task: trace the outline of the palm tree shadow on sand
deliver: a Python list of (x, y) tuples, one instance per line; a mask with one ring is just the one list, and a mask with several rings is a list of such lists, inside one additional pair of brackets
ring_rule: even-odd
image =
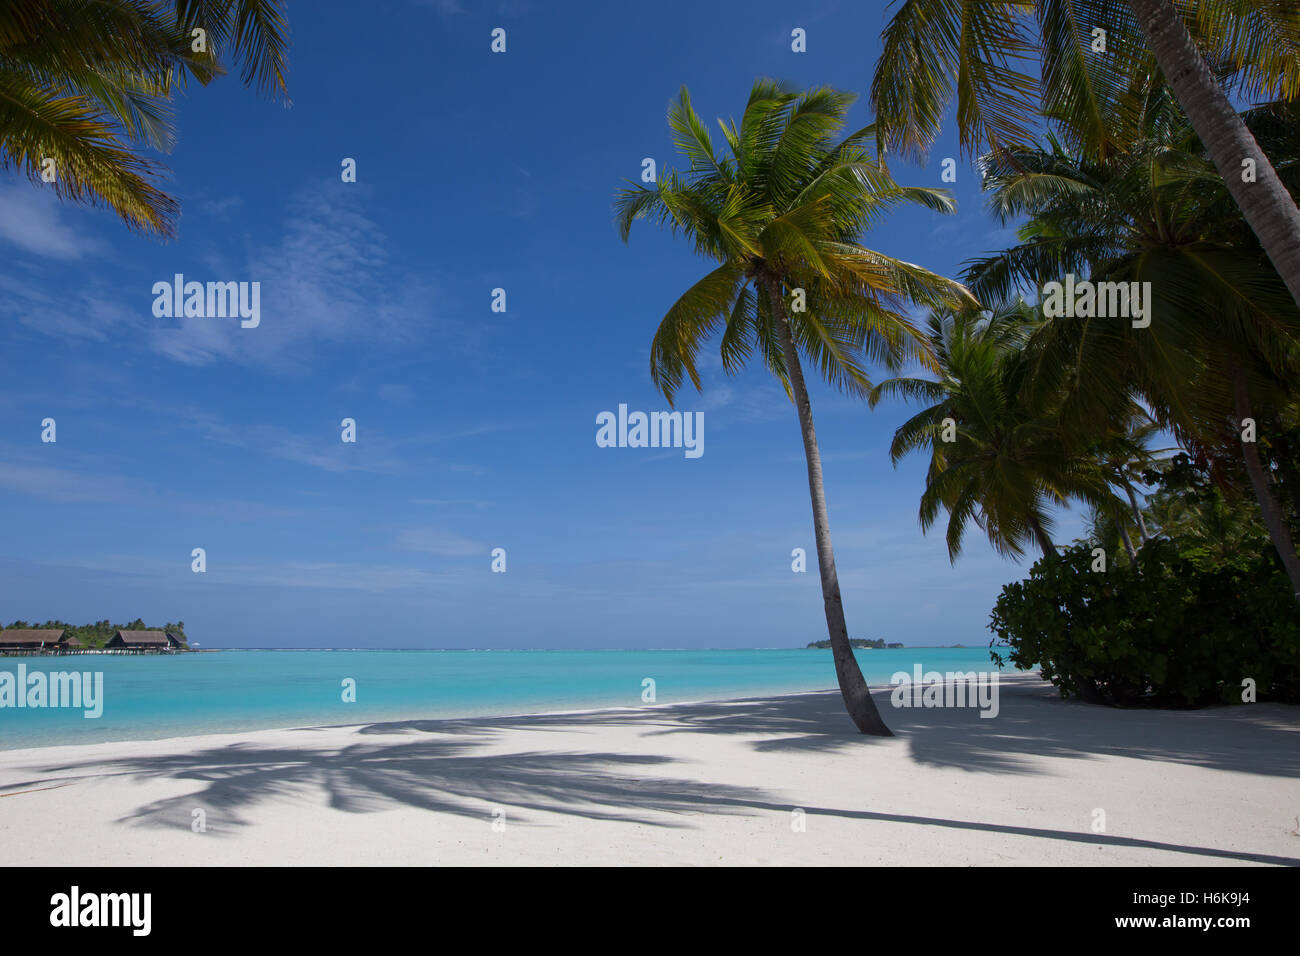
[[(886, 691), (876, 691), (877, 705), (898, 727), (913, 760), (920, 764), (985, 772), (1033, 774), (1042, 770), (1026, 758), (1041, 756), (1087, 759), (1102, 756), (1126, 756), (1267, 776), (1300, 777), (1300, 708), (1269, 704), (1181, 711), (1113, 708), (1060, 699), (1055, 689), (1029, 674), (1001, 678), (999, 714), (983, 719), (975, 708), (895, 709)], [(855, 733), (844, 717), (841, 701), (830, 691), (789, 696), (630, 709), (453, 720), (396, 721), (365, 725), (358, 730), (364, 736), (420, 733), (494, 735), (514, 730), (569, 732), (620, 725), (639, 728), (642, 735), (715, 734), (751, 736), (750, 747), (760, 752), (824, 752), (869, 748), (882, 742)]]
[(636, 774), (674, 762), (670, 757), (594, 752), (528, 752), (504, 754), (474, 754), (484, 741), (434, 740), (377, 745), (359, 744), (336, 750), (265, 748), (235, 745), (188, 754), (105, 763), (100, 771), (201, 781), (206, 785), (198, 793), (152, 802), (135, 810), (121, 822), (150, 826), (188, 826), (193, 808), (203, 805), (238, 827), (252, 822), (240, 814), (270, 799), (299, 800), (323, 793), (330, 808), (351, 813), (373, 812), (403, 806), (479, 819), (490, 819), (490, 807), (509, 806), (513, 821), (528, 823), (527, 811), (546, 811), (595, 820), (619, 820), (664, 827), (690, 826), (655, 814), (742, 813), (768, 804), (762, 790)]
[[(198, 791), (141, 805), (118, 822), (152, 828), (189, 827), (193, 808), (204, 807), (231, 829), (249, 825), (254, 808), (275, 801), (324, 802), (342, 812), (363, 813), (404, 807), (487, 820), (494, 806), (510, 807), (513, 821), (540, 824), (531, 812), (594, 820), (617, 820), (664, 828), (698, 827), (706, 815), (788, 814), (798, 804), (806, 814), (1016, 835), (1101, 846), (1143, 848), (1242, 861), (1300, 866), (1300, 858), (1152, 841), (1129, 837), (793, 803), (780, 789), (780, 777), (763, 782), (777, 787), (723, 785), (687, 776), (689, 763), (667, 755), (537, 750), (503, 753), (489, 749), (507, 731), (580, 733), (614, 725), (639, 729), (642, 739), (671, 734), (733, 734), (747, 737), (758, 753), (839, 751), (851, 758), (856, 747), (868, 769), (873, 748), (905, 746), (916, 763), (1014, 775), (1044, 772), (1025, 759), (1031, 753), (1082, 759), (1118, 755), (1271, 776), (1300, 777), (1300, 725), (1291, 709), (1270, 705), (1180, 713), (1114, 710), (1052, 699), (1054, 692), (1032, 680), (1011, 681), (1002, 688), (1000, 717), (982, 720), (974, 710), (892, 710), (901, 740), (888, 741), (858, 734), (844, 716), (838, 692), (613, 711), (477, 719), (386, 722), (357, 727), (361, 742), (335, 749), (312, 745), (313, 730), (304, 729), (302, 747), (268, 747), (239, 743), (186, 753), (86, 761), (39, 768), (40, 776), (21, 785), (37, 787), (52, 780), (114, 776), (199, 782)], [(889, 707), (889, 695), (880, 691), (878, 704)]]

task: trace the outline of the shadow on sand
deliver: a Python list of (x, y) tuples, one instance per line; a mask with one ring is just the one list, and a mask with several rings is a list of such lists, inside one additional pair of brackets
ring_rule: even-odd
[[(289, 748), (240, 743), (181, 753), (71, 762), (32, 768), (39, 776), (13, 785), (14, 789), (85, 778), (120, 775), (201, 783), (199, 791), (142, 805), (119, 822), (141, 826), (188, 826), (193, 808), (206, 805), (236, 826), (252, 822), (243, 815), (269, 800), (325, 800), (335, 809), (359, 813), (402, 806), (478, 818), (491, 806), (511, 806), (513, 819), (528, 823), (528, 811), (545, 811), (592, 820), (624, 820), (657, 827), (693, 827), (699, 814), (789, 813), (792, 804), (777, 789), (720, 785), (688, 777), (689, 765), (671, 756), (601, 752), (491, 752), (491, 745), (508, 731), (583, 733), (619, 724), (636, 730), (641, 738), (683, 734), (738, 735), (759, 753), (858, 751), (869, 768), (872, 748), (904, 746), (917, 764), (1014, 775), (1040, 773), (1027, 758), (1035, 754), (1080, 759), (1117, 755), (1265, 776), (1300, 777), (1300, 709), (1268, 704), (1185, 712), (1114, 710), (1056, 699), (1055, 690), (1029, 677), (1003, 682), (998, 718), (982, 720), (973, 709), (892, 709), (887, 692), (876, 693), (877, 703), (899, 737), (891, 741), (857, 735), (834, 693), (569, 714), (377, 723), (358, 727), (359, 742), (335, 749), (313, 745), (314, 730), (302, 729), (302, 745)], [(1300, 866), (1297, 858), (1143, 840), (1134, 838), (801, 804), (808, 814), (1017, 835), (1101, 846), (1146, 848), (1241, 861)]]

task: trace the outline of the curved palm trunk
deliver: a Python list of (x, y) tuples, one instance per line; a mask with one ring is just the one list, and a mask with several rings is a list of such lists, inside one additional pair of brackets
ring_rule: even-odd
[[(1281, 559), (1296, 596), (1300, 604), (1300, 563), (1284, 515), (1271, 487), (1261, 461), (1256, 443), (1243, 441), (1241, 445), (1247, 471), (1263, 516), (1263, 520), (1273, 544)], [(1233, 385), (1234, 403), (1238, 418), (1243, 419), (1252, 417), (1246, 378), (1243, 370), (1239, 365), (1233, 367)]]
[[(1271, 164), (1217, 83), (1170, 0), (1130, 0), (1130, 5), (1142, 27), (1159, 64), (1176, 97), (1208, 152), (1231, 194), (1296, 301), (1300, 305), (1300, 212)], [(1242, 161), (1254, 159), (1257, 182), (1242, 182)]]
[(804, 445), (813, 515), (815, 536), (825, 613), (838, 682), (849, 715), (861, 733), (882, 736), (893, 736), (878, 712), (850, 645), (830, 535), (821, 464), (808, 393), (795, 346), (779, 283), (775, 278), (767, 277), (761, 281), (769, 296), (781, 340), (789, 378), (799, 417)]

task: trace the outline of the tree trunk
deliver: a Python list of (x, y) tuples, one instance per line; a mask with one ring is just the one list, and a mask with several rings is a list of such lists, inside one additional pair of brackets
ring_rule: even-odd
[[(1146, 35), (1160, 67), (1194, 129), (1205, 146), (1231, 194), (1296, 301), (1300, 306), (1300, 211), (1241, 118), (1217, 83), (1170, 0), (1130, 0), (1130, 5)], [(1243, 182), (1243, 160), (1254, 159), (1256, 182)]]
[(1132, 563), (1136, 566), (1137, 557), (1137, 553), (1134, 547), (1130, 536), (1121, 518), (1117, 520), (1117, 525), (1119, 529), (1121, 540), (1124, 547), (1129, 556)]
[(1030, 525), (1044, 557), (1049, 556), (1057, 556), (1058, 552), (1055, 546), (1037, 518), (1031, 517), (1029, 520)]
[[(1289, 503), (1291, 507), (1292, 520), (1289, 526), (1293, 535), (1300, 531), (1300, 527), (1297, 523), (1300, 518), (1300, 471), (1291, 466), (1287, 460), (1288, 456), (1284, 455), (1276, 462), (1279, 482), (1288, 493)], [(1272, 420), (1273, 426), (1280, 430), (1284, 427), (1279, 419), (1275, 415)]]
[[(1249, 442), (1242, 440), (1241, 445), (1247, 471), (1263, 516), (1264, 522), (1273, 544), (1281, 559), (1294, 591), (1297, 602), (1300, 603), (1300, 564), (1289, 531), (1285, 517), (1269, 483), (1269, 478), (1263, 467), (1256, 442)], [(1234, 403), (1239, 421), (1235, 424), (1239, 429), (1243, 427), (1240, 420), (1252, 417), (1245, 372), (1239, 364), (1233, 367), (1233, 385)]]
[(1122, 483), (1126, 491), (1137, 526), (1141, 540), (1144, 545), (1150, 540), (1144, 517), (1136, 497), (1134, 490), (1129, 482), (1126, 480)]
[(809, 398), (778, 280), (773, 277), (765, 277), (762, 281), (769, 296), (781, 339), (789, 379), (798, 413), (804, 445), (825, 614), (838, 682), (848, 712), (855, 725), (864, 735), (893, 736), (878, 712), (850, 645), (830, 535), (821, 464)]

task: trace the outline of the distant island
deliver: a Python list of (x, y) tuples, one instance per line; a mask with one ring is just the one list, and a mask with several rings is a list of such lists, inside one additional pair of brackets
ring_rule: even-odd
[[(882, 639), (850, 639), (849, 644), (855, 649), (882, 648), (903, 648), (904, 644), (899, 642), (887, 643)], [(806, 648), (827, 649), (831, 647), (830, 640), (820, 640), (806, 644)]]
[(183, 622), (167, 623), (161, 627), (151, 627), (138, 618), (129, 624), (118, 626), (106, 620), (80, 626), (54, 620), (39, 624), (18, 620), (0, 628), (0, 654), (12, 655), (84, 653), (171, 653), (190, 650)]

